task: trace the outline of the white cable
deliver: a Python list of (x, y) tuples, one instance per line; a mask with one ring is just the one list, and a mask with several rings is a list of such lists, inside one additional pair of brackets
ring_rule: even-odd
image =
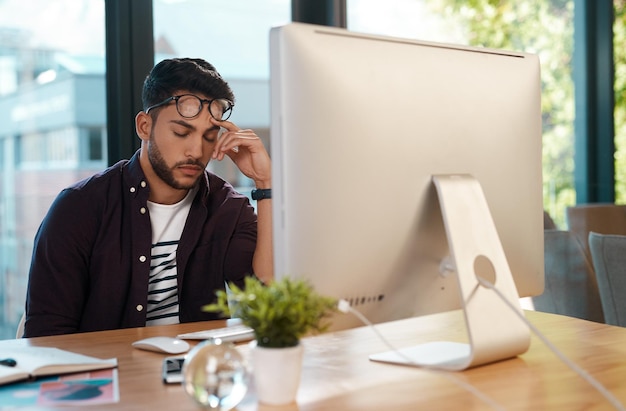
[[(570, 360), (547, 339), (501, 292), (495, 285), (484, 279), (477, 276), (479, 283), (483, 286), (494, 291), (505, 303), (535, 334), (559, 359), (601, 393), (617, 410), (626, 411), (626, 409), (616, 397), (598, 381), (583, 369)], [(340, 300), (338, 306), (340, 311), (346, 313), (350, 312), (371, 328), (383, 342), (386, 345), (395, 353), (401, 357), (410, 364), (435, 371), (439, 370), (417, 363), (393, 346), (365, 316), (355, 309), (345, 300)], [(440, 372), (441, 375), (445, 376), (452, 381), (461, 386), (496, 409), (501, 410), (503, 408), (473, 386), (455, 377), (451, 374), (446, 372)]]
[(477, 276), (479, 283), (483, 286), (494, 291), (524, 323), (526, 323), (535, 334), (556, 356), (581, 377), (598, 390), (617, 410), (624, 411), (626, 410), (617, 398), (598, 381), (583, 369), (569, 359), (559, 350), (516, 308), (501, 292), (495, 285), (484, 279)]
[(417, 363), (411, 358), (406, 355), (391, 344), (380, 332), (375, 325), (368, 320), (362, 313), (352, 307), (348, 301), (339, 299), (338, 308), (341, 312), (347, 313), (351, 313), (372, 329), (382, 342), (395, 353), (409, 363), (410, 365), (436, 372), (474, 395), (491, 406), (494, 410), (504, 411), (504, 408), (489, 397), (470, 384), (458, 378), (451, 373), (446, 371), (442, 371), (429, 366)]

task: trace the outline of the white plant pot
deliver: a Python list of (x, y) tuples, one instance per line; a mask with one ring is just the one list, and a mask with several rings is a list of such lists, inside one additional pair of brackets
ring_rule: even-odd
[(302, 366), (303, 350), (302, 343), (294, 347), (282, 348), (270, 348), (257, 346), (256, 341), (250, 342), (250, 359), (254, 381), (258, 402), (269, 405), (283, 405), (295, 402), (299, 386)]

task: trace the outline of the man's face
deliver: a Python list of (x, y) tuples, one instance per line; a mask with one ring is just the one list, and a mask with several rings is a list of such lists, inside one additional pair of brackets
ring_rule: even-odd
[(171, 103), (161, 108), (152, 126), (148, 143), (148, 159), (156, 175), (168, 185), (176, 189), (190, 189), (196, 185), (211, 157), (219, 132), (219, 128), (210, 123), (210, 114), (205, 106), (195, 118), (184, 118), (177, 112), (175, 103)]

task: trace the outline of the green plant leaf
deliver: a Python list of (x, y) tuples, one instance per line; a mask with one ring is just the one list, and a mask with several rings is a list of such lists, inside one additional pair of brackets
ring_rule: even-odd
[(337, 302), (335, 298), (323, 296), (316, 293), (313, 287), (305, 280), (286, 277), (268, 284), (264, 284), (254, 277), (246, 277), (243, 288), (239, 288), (234, 284), (229, 284), (230, 292), (220, 290), (216, 292), (216, 302), (203, 307), (203, 311), (220, 312), (227, 316), (240, 318), (242, 323), (252, 328), (255, 332), (257, 345), (267, 347), (288, 347), (297, 345), (301, 337), (310, 333), (317, 333), (325, 331), (330, 324), (324, 321), (337, 311)]

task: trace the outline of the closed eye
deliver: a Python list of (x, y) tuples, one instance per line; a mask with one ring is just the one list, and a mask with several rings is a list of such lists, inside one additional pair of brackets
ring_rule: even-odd
[(171, 123), (172, 127), (172, 131), (175, 136), (183, 138), (188, 136), (192, 132), (195, 130), (195, 127), (187, 122), (180, 120), (172, 120)]
[(178, 132), (174, 130), (173, 132), (175, 136), (183, 138), (189, 135), (188, 131), (180, 132)]

